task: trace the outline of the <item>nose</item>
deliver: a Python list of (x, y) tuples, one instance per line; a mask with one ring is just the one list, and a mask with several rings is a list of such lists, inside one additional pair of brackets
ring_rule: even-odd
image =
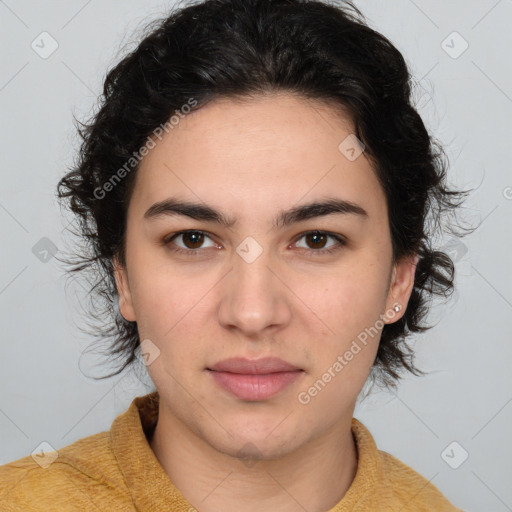
[(264, 250), (254, 261), (248, 262), (237, 253), (233, 253), (233, 268), (222, 282), (223, 286), (218, 314), (220, 324), (227, 329), (238, 330), (246, 337), (257, 337), (279, 329), (287, 325), (291, 320), (290, 293), (284, 283), (283, 276), (280, 276), (278, 266), (269, 258), (268, 251)]

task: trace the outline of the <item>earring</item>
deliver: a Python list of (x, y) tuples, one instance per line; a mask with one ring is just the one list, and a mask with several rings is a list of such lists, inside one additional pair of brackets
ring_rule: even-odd
[(401, 306), (397, 304), (397, 305), (394, 306), (394, 310), (395, 312), (399, 312), (401, 310)]

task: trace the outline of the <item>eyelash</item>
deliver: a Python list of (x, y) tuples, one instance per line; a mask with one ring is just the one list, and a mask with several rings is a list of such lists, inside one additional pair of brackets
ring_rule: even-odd
[[(339, 243), (328, 249), (309, 249), (313, 254), (320, 255), (328, 255), (336, 252), (346, 245), (346, 241), (340, 236), (326, 231), (316, 230), (312, 230), (303, 233), (298, 237), (294, 243), (296, 243), (305, 236), (312, 234), (325, 235), (334, 239)], [(185, 230), (169, 235), (163, 239), (163, 245), (167, 246), (176, 238), (181, 235), (189, 233), (198, 233), (211, 238), (207, 232), (200, 230)], [(173, 252), (182, 254), (193, 255), (198, 255), (202, 249), (183, 249), (179, 247), (171, 248)]]

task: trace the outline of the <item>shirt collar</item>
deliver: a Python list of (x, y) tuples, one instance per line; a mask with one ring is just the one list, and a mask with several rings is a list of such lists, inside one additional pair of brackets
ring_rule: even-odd
[(156, 424), (158, 413), (158, 391), (141, 397), (135, 398), (126, 412), (118, 416), (114, 421), (111, 428), (111, 439), (113, 451), (137, 510), (145, 512), (160, 512), (164, 510), (168, 510), (171, 503), (173, 512), (187, 512), (191, 511), (191, 506), (170, 480), (157, 459), (149, 444), (146, 433), (150, 434)]
[[(154, 429), (158, 418), (159, 395), (157, 391), (147, 395), (135, 398), (126, 412), (120, 415), (114, 420), (110, 432), (112, 448), (136, 508), (144, 512), (160, 512), (168, 509), (171, 503), (173, 512), (189, 512), (193, 509), (190, 504), (172, 483), (152, 450), (148, 440)], [(384, 497), (382, 493), (388, 492), (387, 486), (382, 485), (386, 480), (386, 474), (373, 437), (364, 425), (356, 419), (352, 417), (352, 433), (357, 447), (358, 463), (355, 477), (349, 489), (343, 498), (330, 512), (340, 512), (360, 510), (368, 510), (367, 506), (376, 505)]]

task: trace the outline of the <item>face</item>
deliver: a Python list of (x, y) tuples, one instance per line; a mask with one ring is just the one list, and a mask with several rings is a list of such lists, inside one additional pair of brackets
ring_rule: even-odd
[[(415, 259), (393, 263), (386, 199), (365, 152), (358, 156), (354, 141), (351, 121), (327, 105), (282, 93), (244, 101), (218, 100), (184, 117), (142, 160), (128, 210), (126, 241), (126, 268), (115, 263), (121, 313), (128, 321), (136, 321), (149, 356), (147, 369), (160, 395), (161, 411), (222, 453), (235, 456), (248, 444), (256, 446), (260, 457), (271, 459), (290, 453), (335, 429), (343, 420), (349, 425), (356, 400), (367, 378), (377, 352), (382, 326), (403, 316), (413, 285)], [(292, 366), (285, 368), (253, 364), (263, 358), (278, 358)], [(216, 365), (232, 357), (249, 360), (247, 366), (222, 368)], [(395, 303), (403, 305), (400, 314), (392, 311)]]

